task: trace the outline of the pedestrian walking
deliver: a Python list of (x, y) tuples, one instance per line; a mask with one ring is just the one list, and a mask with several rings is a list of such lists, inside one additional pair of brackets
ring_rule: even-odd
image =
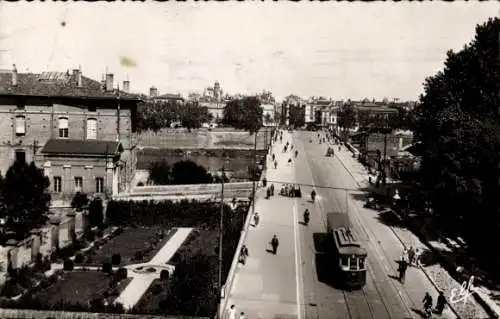
[(272, 250), (274, 255), (278, 254), (277, 253), (277, 250), (279, 245), (279, 241), (276, 235), (277, 234), (274, 234), (272, 239), (271, 242)]
[(239, 262), (243, 264), (244, 266), (246, 259), (247, 256), (248, 258), (248, 250), (245, 245), (243, 245), (240, 250), (240, 253)]
[(441, 315), (446, 305), (446, 299), (444, 295), (443, 291), (439, 291), (439, 293), (436, 304), (435, 310), (438, 315)]
[(247, 319), (247, 318), (244, 312), (241, 312), (240, 315), (239, 319)]
[(267, 188), (266, 191), (266, 199), (269, 199), (271, 195), (271, 191), (270, 188)]
[(256, 212), (255, 211), (254, 218), (254, 225), (255, 227), (259, 224), (260, 218), (259, 214)]
[(403, 250), (402, 254), (401, 255), (400, 261), (403, 262), (403, 261), (407, 262), (408, 252), (406, 248), (406, 246)]
[(227, 319), (236, 319), (236, 311), (234, 303), (233, 306), (232, 304), (228, 310), (227, 315), (228, 313)]
[(274, 164), (274, 168), (277, 169), (277, 162), (275, 160)]
[(274, 163), (275, 159), (275, 155), (273, 152), (272, 156), (272, 160)]
[(427, 292), (426, 293), (422, 301), (424, 305), (424, 309), (432, 308), (433, 300), (431, 295)]
[(270, 186), (271, 196), (274, 196), (274, 191), (275, 187), (274, 189), (274, 184), (271, 184)]
[(400, 262), (399, 267), (399, 281), (404, 284), (406, 272), (408, 265), (406, 260), (404, 260)]
[(416, 267), (420, 267), (421, 266), (420, 257), (421, 259), (422, 250), (418, 248), (416, 248), (415, 251), (415, 258), (414, 256), (415, 261), (415, 265)]
[(413, 247), (411, 245), (410, 248), (408, 251), (408, 260), (409, 266), (412, 266), (414, 262), (415, 255), (415, 251)]

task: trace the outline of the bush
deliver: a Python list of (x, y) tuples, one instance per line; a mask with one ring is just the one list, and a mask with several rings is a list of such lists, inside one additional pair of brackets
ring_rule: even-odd
[(102, 272), (109, 273), (113, 272), (112, 271), (112, 267), (111, 263), (105, 262), (102, 265)]
[(119, 281), (127, 278), (128, 274), (128, 273), (127, 269), (122, 267), (123, 268), (119, 268), (116, 274), (117, 280), (119, 280)]
[(66, 271), (72, 271), (74, 268), (74, 264), (72, 260), (70, 259), (65, 259), (63, 265), (63, 269)]
[(121, 255), (119, 254), (113, 254), (111, 260), (112, 265), (118, 266), (121, 262)]
[(85, 193), (77, 192), (72, 200), (71, 205), (72, 208), (76, 209), (76, 211), (80, 211), (88, 205), (89, 200), (86, 194)]
[(78, 264), (79, 264), (83, 263), (84, 259), (84, 257), (82, 253), (77, 253), (75, 256), (74, 262)]
[(134, 256), (136, 261), (142, 261), (144, 257), (144, 255), (142, 251), (137, 251), (135, 252), (135, 256)]
[(89, 221), (89, 225), (91, 228), (94, 227), (102, 228), (103, 224), (104, 217), (103, 212), (103, 206), (102, 199), (98, 197), (97, 196), (89, 205), (89, 216), (88, 214)]
[(163, 291), (163, 287), (159, 284), (155, 284), (151, 287), (151, 291), (153, 295), (157, 295), (161, 293)]
[(162, 271), (161, 269), (160, 276), (160, 280), (163, 281), (168, 281), (170, 275), (168, 271), (169, 270), (164, 269)]

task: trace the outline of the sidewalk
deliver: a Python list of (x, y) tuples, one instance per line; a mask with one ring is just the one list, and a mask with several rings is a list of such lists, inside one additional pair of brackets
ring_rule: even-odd
[[(429, 279), (433, 286), (443, 291), (448, 300), (454, 292), (456, 296), (460, 290), (460, 284), (455, 281), (439, 263), (434, 264), (421, 267), (420, 269), (425, 277)], [(341, 151), (335, 150), (335, 155), (356, 181), (360, 188), (370, 187), (368, 180), (368, 172), (358, 160), (352, 157), (352, 153), (343, 146)], [(474, 298), (471, 297), (465, 302), (454, 303), (451, 307), (458, 316), (462, 318), (490, 318)], [(411, 246), (426, 249), (431, 244), (423, 242), (409, 230), (405, 228), (385, 226), (390, 228), (392, 232), (398, 239), (402, 247), (407, 247)], [(393, 216), (400, 220), (400, 223), (404, 223), (399, 215), (393, 213)], [(383, 213), (372, 211), (372, 213), (381, 216)], [(436, 300), (435, 295), (433, 299)]]
[[(268, 200), (264, 199), (265, 189), (260, 190), (256, 195), (255, 210), (260, 216), (260, 222), (255, 228), (252, 221), (245, 243), (249, 251), (245, 265), (239, 264), (228, 296), (224, 318), (226, 318), (228, 308), (234, 304), (238, 314), (244, 311), (248, 318), (256, 319), (261, 318), (294, 318), (298, 316), (296, 280), (299, 276), (296, 269), (295, 260), (294, 238), (297, 225), (294, 212), (296, 201), (292, 198), (285, 197), (278, 195), (281, 185), (274, 183), (275, 195)], [(290, 153), (285, 154), (281, 152), (282, 144), (278, 141), (273, 145), (271, 153), (275, 152), (279, 166), (275, 170), (269, 159), (265, 178), (269, 181), (292, 181), (293, 169), (287, 162)], [(276, 256), (269, 252), (272, 235), (277, 234), (280, 243)], [(283, 142), (290, 140), (286, 131), (283, 135)]]

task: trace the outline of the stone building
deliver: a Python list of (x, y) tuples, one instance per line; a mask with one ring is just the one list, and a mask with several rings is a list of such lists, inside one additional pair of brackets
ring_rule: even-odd
[[(135, 122), (137, 105), (140, 101), (137, 96), (114, 88), (113, 74), (107, 74), (102, 83), (84, 76), (79, 68), (70, 72), (18, 73), (14, 65), (13, 71), (0, 73), (0, 170), (4, 175), (15, 158), (30, 162), (34, 161), (37, 166), (42, 167), (50, 180), (53, 203), (58, 201), (69, 202), (77, 191), (84, 191), (90, 195), (98, 193), (104, 197), (125, 189), (128, 181), (132, 179), (135, 167), (135, 155), (132, 134), (135, 130)], [(125, 90), (129, 90), (130, 81), (124, 81)]]

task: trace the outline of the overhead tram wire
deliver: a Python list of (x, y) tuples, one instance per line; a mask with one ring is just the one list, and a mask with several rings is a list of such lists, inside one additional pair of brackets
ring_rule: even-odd
[(299, 183), (291, 181), (285, 181), (271, 180), (267, 180), (268, 183), (288, 184), (298, 185), (301, 186), (312, 187), (320, 189), (330, 189), (334, 190), (351, 191), (360, 191), (360, 189), (356, 188), (339, 187), (327, 186), (316, 185), (316, 184)]

